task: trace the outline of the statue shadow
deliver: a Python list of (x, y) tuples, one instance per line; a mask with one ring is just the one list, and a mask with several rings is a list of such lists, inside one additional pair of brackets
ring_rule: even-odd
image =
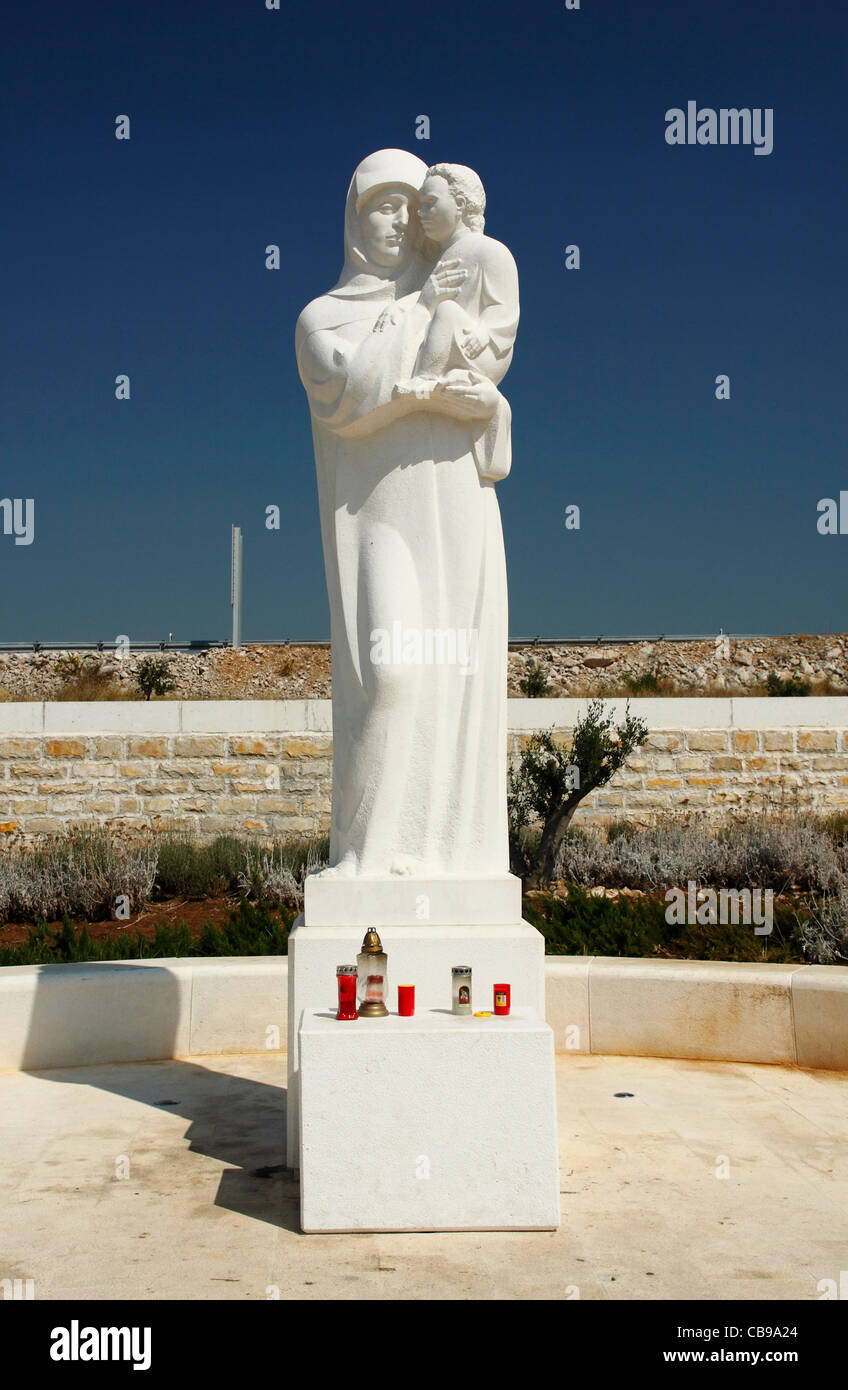
[[(40, 966), (20, 1069), (50, 1082), (96, 1088), (185, 1118), (188, 1150), (230, 1165), (221, 1175), (215, 1205), (299, 1234), (299, 1185), (285, 1165), (286, 1108), (285, 1053), (278, 1053), (280, 1085), (215, 1070), (215, 1055), (209, 1055), (209, 1067), (178, 1057), (150, 1060), (123, 1059), (116, 1055), (115, 1039), (121, 1036), (121, 1010), (126, 1014), (127, 991), (122, 989), (120, 1001), (109, 987), (116, 969), (135, 971), (140, 989), (133, 1031), (150, 1037), (151, 1052), (161, 1052), (167, 1041), (172, 1051), (184, 1051), (179, 1021), (186, 1011), (179, 978), (164, 965), (102, 964)], [(75, 1066), (57, 1067), (49, 1063), (60, 1051), (87, 1058)]]

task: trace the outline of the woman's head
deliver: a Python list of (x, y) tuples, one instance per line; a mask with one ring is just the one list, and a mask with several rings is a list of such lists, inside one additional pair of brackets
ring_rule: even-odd
[(341, 283), (366, 273), (381, 279), (394, 279), (409, 263), (418, 248), (420, 233), (414, 213), (419, 190), (427, 171), (423, 161), (406, 151), (387, 149), (371, 154), (356, 167), (348, 192), (345, 216), (345, 266)]
[(361, 249), (368, 261), (377, 266), (385, 268), (400, 267), (408, 260), (410, 235), (410, 206), (411, 194), (408, 188), (398, 184), (390, 184), (375, 190), (367, 196), (358, 213)]

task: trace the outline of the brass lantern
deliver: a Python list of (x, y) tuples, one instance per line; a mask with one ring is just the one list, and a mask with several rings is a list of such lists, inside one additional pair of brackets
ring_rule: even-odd
[(378, 932), (374, 929), (369, 929), (365, 935), (360, 952), (357, 957), (357, 994), (359, 1002), (359, 1016), (366, 1018), (384, 1017), (389, 1015), (385, 1000), (388, 994), (387, 977), (387, 956), (382, 946)]

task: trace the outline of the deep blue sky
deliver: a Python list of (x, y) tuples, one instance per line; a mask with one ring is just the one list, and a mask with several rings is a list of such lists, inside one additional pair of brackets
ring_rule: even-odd
[[(2, 90), (4, 202), (1, 496), (35, 498), (35, 543), (22, 547), (0, 533), (0, 640), (228, 637), (230, 523), (245, 533), (245, 639), (326, 637), (328, 625), (308, 410), (292, 354), (295, 317), (306, 302), (333, 285), (341, 266), (343, 205), (351, 169), (370, 151), (390, 145), (477, 168), (488, 190), (487, 232), (512, 248), (520, 271), (522, 316), (514, 363), (503, 386), (513, 408), (513, 473), (499, 488), (508, 556), (511, 634), (843, 631), (847, 626), (848, 536), (818, 536), (816, 501), (846, 489), (846, 11), (842, 0), (582, 1), (578, 12), (555, 0), (405, 6), (334, 0), (267, 11), (262, 0), (138, 0), (134, 5), (47, 1), (8, 9)], [(701, 106), (774, 108), (774, 153), (755, 157), (752, 147), (668, 147), (664, 112), (691, 99)], [(581, 531), (565, 531), (562, 513), (570, 502), (582, 507)], [(284, 247), (283, 269), (265, 270), (266, 244)], [(132, 400), (114, 400), (114, 377), (131, 374)], [(582, 269), (564, 270), (565, 244), (580, 244)], [(731, 375), (731, 400), (715, 400), (716, 374)], [(265, 530), (265, 506), (281, 506), (281, 531)], [(132, 119), (131, 141), (114, 139), (116, 115)], [(430, 115), (431, 141), (415, 140), (416, 115)]]

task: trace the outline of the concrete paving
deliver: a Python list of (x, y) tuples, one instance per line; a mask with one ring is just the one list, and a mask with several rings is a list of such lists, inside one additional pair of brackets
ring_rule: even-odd
[(298, 1184), (283, 1170), (284, 1064), (279, 1055), (246, 1055), (0, 1074), (0, 1279), (33, 1279), (36, 1299), (597, 1299), (816, 1300), (819, 1282), (848, 1270), (848, 1073), (629, 1057), (567, 1056), (557, 1058), (563, 1224), (556, 1233), (305, 1236), (299, 1232)]

